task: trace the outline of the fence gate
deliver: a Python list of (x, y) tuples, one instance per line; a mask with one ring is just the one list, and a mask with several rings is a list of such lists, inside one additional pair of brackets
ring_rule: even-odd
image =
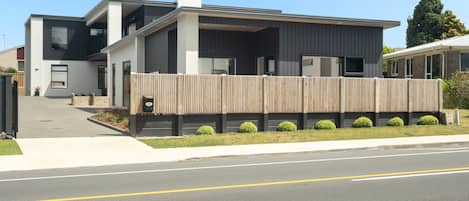
[(0, 133), (4, 132), (11, 136), (16, 138), (16, 134), (18, 131), (18, 85), (17, 81), (12, 81), (12, 75), (0, 75)]

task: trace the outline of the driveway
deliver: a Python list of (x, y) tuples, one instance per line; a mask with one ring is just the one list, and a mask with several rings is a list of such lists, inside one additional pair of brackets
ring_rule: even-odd
[(87, 118), (92, 115), (92, 112), (79, 109), (70, 106), (70, 99), (55, 99), (40, 97), (26, 97), (19, 97), (19, 127), (18, 138), (44, 138), (67, 137), (89, 137), (112, 136), (121, 136), (122, 134), (113, 130), (103, 127), (88, 121)]

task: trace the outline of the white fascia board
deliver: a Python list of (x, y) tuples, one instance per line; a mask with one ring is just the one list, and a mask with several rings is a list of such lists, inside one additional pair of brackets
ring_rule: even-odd
[(443, 50), (450, 49), (450, 47), (441, 45), (437, 46), (430, 47), (411, 50), (403, 50), (388, 54), (384, 55), (383, 54), (383, 59), (386, 60), (393, 59), (397, 58), (410, 56), (423, 54), (434, 51), (438, 51)]
[(86, 24), (88, 26), (92, 24), (103, 15), (107, 12), (108, 8), (107, 3), (108, 5), (108, 0), (102, 0), (98, 5), (93, 8), (90, 12), (86, 14), (84, 18), (85, 18)]

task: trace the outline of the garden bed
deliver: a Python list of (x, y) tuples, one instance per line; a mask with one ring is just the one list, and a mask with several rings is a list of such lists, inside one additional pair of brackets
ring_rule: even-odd
[(353, 128), (330, 130), (309, 130), (293, 132), (268, 132), (244, 134), (227, 134), (211, 135), (189, 136), (181, 138), (142, 138), (141, 141), (154, 148), (198, 147), (209, 146), (232, 145), (262, 144), (281, 143), (308, 142), (321, 141), (344, 140), (373, 139), (382, 138), (414, 137), (425, 136), (447, 135), (468, 134), (469, 130), (469, 110), (461, 110), (461, 117), (464, 117), (461, 122), (461, 126), (418, 126), (396, 127)]
[(119, 131), (122, 132), (128, 132), (128, 128), (129, 124), (128, 118), (129, 114), (127, 110), (120, 110), (114, 109), (116, 110), (107, 110), (99, 111), (89, 119), (92, 121), (98, 123), (104, 126), (106, 126)]

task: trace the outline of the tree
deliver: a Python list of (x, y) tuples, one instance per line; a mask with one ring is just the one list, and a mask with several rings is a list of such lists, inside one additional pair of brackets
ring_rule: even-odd
[[(386, 54), (387, 54), (391, 53), (395, 51), (396, 50), (386, 45), (383, 45), (383, 55)], [(383, 62), (383, 72), (387, 72), (388, 68), (388, 64), (384, 61)]]
[(446, 107), (451, 108), (468, 108), (469, 106), (469, 77), (467, 74), (461, 73), (454, 73), (451, 79), (446, 81), (445, 82), (443, 86), (444, 94), (444, 102)]
[(413, 16), (408, 19), (407, 40), (407, 46), (411, 47), (427, 43), (432, 42), (439, 39), (444, 32), (444, 26), (443, 19), (442, 15), (443, 5), (440, 0), (421, 0), (414, 10)]
[(445, 39), (457, 36), (461, 36), (469, 33), (468, 32), (468, 31), (463, 23), (454, 15), (452, 11), (445, 11), (443, 15), (443, 19), (444, 27), (445, 31), (441, 34), (441, 39)]

